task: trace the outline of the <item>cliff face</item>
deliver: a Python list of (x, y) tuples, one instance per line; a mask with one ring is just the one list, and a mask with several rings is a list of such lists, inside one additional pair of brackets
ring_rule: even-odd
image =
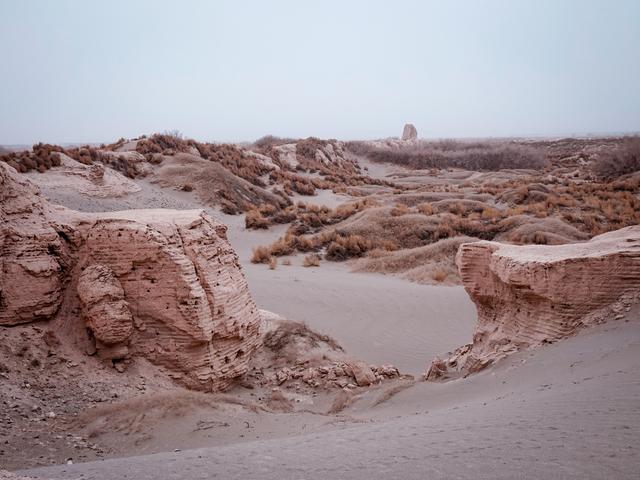
[(0, 286), (0, 325), (12, 325), (50, 318), (57, 312), (61, 301), (63, 271), (66, 262), (62, 250), (61, 238), (48, 220), (48, 210), (44, 202), (39, 196), (37, 188), (16, 174), (13, 169), (0, 163), (0, 249), (1, 253)]
[(459, 249), (456, 260), (464, 286), (477, 307), (478, 319), (472, 343), (459, 348), (444, 360), (436, 358), (426, 375), (427, 379), (433, 379), (478, 371), (510, 353), (565, 338), (577, 332), (582, 327), (612, 319), (640, 295), (640, 226), (633, 226), (598, 236), (585, 243), (550, 246), (517, 246), (485, 241), (463, 244)]
[(174, 378), (189, 387), (204, 390), (223, 389), (246, 371), (250, 356), (259, 341), (259, 317), (234, 251), (226, 240), (226, 227), (216, 222), (202, 211), (142, 210), (93, 214), (86, 214), (52, 206), (38, 196), (37, 189), (23, 180), (7, 166), (0, 165), (1, 241), (2, 254), (0, 276), (0, 325), (13, 325), (43, 320), (81, 349), (111, 361), (121, 370), (135, 357), (142, 357), (163, 368)]

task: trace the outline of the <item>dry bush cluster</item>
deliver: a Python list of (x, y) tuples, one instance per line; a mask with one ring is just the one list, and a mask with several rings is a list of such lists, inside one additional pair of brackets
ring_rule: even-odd
[(321, 179), (304, 177), (295, 173), (281, 170), (272, 170), (269, 175), (270, 180), (274, 183), (280, 184), (287, 195), (291, 195), (295, 192), (301, 195), (312, 196), (316, 194), (316, 188), (330, 188)]
[(5, 162), (21, 173), (25, 173), (31, 170), (37, 170), (42, 173), (54, 166), (60, 165), (60, 158), (59, 153), (64, 152), (63, 148), (58, 146), (47, 144), (38, 143), (29, 151), (11, 152), (0, 155), (0, 160)]
[(273, 170), (273, 167), (265, 165), (254, 158), (247, 155), (235, 145), (227, 144), (220, 144), (202, 143), (196, 142), (195, 147), (198, 151), (201, 157), (213, 161), (218, 162), (234, 174), (258, 186), (265, 187), (266, 183), (260, 178)]
[[(512, 182), (505, 184), (503, 189), (496, 191), (496, 200), (510, 206), (502, 212), (502, 218), (506, 218), (526, 215), (541, 218), (554, 217), (574, 227), (590, 236), (640, 223), (640, 200), (637, 195), (640, 190), (640, 177), (604, 182), (569, 182), (541, 184), (533, 183), (523, 185)], [(527, 244), (530, 239), (522, 239)]]
[[(428, 246), (444, 239), (470, 238), (505, 241), (522, 244), (559, 244), (586, 240), (594, 235), (640, 223), (640, 200), (637, 195), (640, 179), (605, 183), (579, 183), (542, 185), (537, 183), (521, 185), (516, 182), (508, 182), (496, 191), (497, 204), (465, 199), (450, 199), (420, 203), (413, 207), (398, 202), (394, 207), (377, 207), (375, 203), (355, 211), (363, 211), (362, 215), (338, 217), (327, 208), (317, 207), (317, 212), (297, 214), (297, 221), (286, 234), (271, 245), (262, 247), (253, 260), (260, 263), (265, 258), (301, 252), (323, 253), (326, 260), (338, 261), (365, 256), (385, 259), (390, 251)], [(442, 280), (456, 276), (449, 262), (449, 268), (442, 269), (445, 275)], [(305, 234), (330, 225), (336, 225), (332, 230), (322, 230), (314, 234)], [(436, 280), (444, 274), (433, 271), (431, 279)], [(388, 264), (389, 260), (380, 263)]]
[(371, 198), (366, 199), (340, 205), (334, 209), (328, 207), (305, 203), (300, 201), (285, 208), (279, 208), (270, 204), (263, 204), (248, 211), (245, 217), (245, 226), (249, 229), (265, 229), (274, 224), (284, 224), (291, 223), (290, 231), (299, 235), (309, 233), (322, 227), (338, 223), (365, 209), (377, 206), (377, 202)]
[(396, 164), (415, 169), (429, 169), (460, 168), (469, 170), (482, 171), (486, 170), (493, 171), (504, 169), (541, 169), (548, 165), (542, 150), (526, 145), (510, 142), (461, 142), (449, 140), (434, 142), (421, 141), (404, 145), (374, 146), (366, 142), (347, 142), (347, 148), (356, 154), (364, 156), (373, 161)]
[(144, 155), (153, 154), (159, 154), (172, 155), (179, 152), (188, 152), (191, 147), (195, 147), (195, 141), (184, 139), (181, 134), (174, 132), (172, 133), (154, 134), (147, 138), (143, 138), (139, 140), (136, 146), (136, 151)]
[[(308, 236), (300, 236), (289, 233), (267, 246), (261, 246), (254, 248), (251, 260), (254, 263), (267, 263), (271, 257), (290, 255), (296, 252), (319, 252), (324, 247), (325, 251), (324, 258), (333, 261), (340, 261), (363, 256), (377, 244), (359, 235), (345, 235), (333, 230), (322, 232), (318, 235)], [(386, 245), (391, 249), (394, 245)]]
[(303, 266), (306, 267), (316, 267), (320, 266), (320, 263), (321, 259), (319, 255), (315, 254), (309, 254), (304, 257), (303, 262)]

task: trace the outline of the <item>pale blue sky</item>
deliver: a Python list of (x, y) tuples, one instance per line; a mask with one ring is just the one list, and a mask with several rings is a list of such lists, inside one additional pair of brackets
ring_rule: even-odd
[(423, 138), (542, 135), (640, 130), (640, 1), (537, 0), (485, 1), (299, 1), (164, 1), (0, 0), (0, 143), (67, 142), (102, 142), (175, 128), (199, 140), (232, 141), (251, 140), (268, 133), (294, 137), (375, 138), (399, 135), (405, 122), (413, 122)]

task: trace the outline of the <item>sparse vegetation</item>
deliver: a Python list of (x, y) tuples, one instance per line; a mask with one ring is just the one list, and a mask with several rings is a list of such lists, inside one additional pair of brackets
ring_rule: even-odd
[(320, 259), (319, 255), (315, 254), (309, 254), (304, 257), (303, 264), (304, 267), (316, 267), (320, 266)]
[(543, 169), (547, 164), (542, 151), (534, 147), (511, 142), (462, 142), (451, 140), (444, 140), (436, 142), (430, 142), (422, 141), (404, 145), (394, 145), (374, 147), (365, 142), (349, 142), (346, 147), (356, 154), (365, 156), (375, 162), (392, 163), (412, 168), (423, 169), (435, 168), (439, 169), (448, 168), (462, 168), (470, 170), (482, 171), (486, 170), (495, 171), (502, 169)]

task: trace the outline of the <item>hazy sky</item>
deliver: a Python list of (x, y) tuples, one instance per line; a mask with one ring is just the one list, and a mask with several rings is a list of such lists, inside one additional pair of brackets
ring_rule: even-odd
[(542, 135), (640, 130), (640, 0), (422, 1), (240, 1), (166, 1), (0, 0), (0, 143), (67, 142), (98, 142), (174, 129), (201, 140), (233, 141), (254, 139), (265, 134), (296, 137), (373, 138), (400, 135), (404, 122), (413, 122), (422, 137), (460, 137)]

